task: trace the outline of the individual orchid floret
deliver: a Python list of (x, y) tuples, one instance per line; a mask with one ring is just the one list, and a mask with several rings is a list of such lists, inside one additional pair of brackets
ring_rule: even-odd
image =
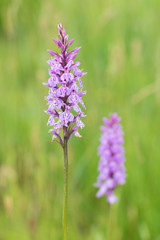
[(80, 118), (85, 116), (82, 111), (81, 107), (85, 109), (84, 101), (82, 101), (82, 97), (87, 91), (82, 91), (83, 87), (81, 80), (81, 77), (86, 74), (83, 70), (79, 69), (80, 62), (75, 62), (73, 61), (81, 47), (76, 48), (70, 52), (69, 47), (73, 42), (74, 40), (68, 41), (68, 37), (65, 30), (60, 23), (58, 26), (58, 38), (52, 40), (60, 49), (61, 53), (56, 53), (51, 50), (48, 50), (52, 58), (46, 62), (50, 65), (49, 72), (50, 77), (48, 82), (43, 84), (49, 87), (49, 93), (46, 99), (48, 103), (48, 108), (45, 112), (50, 115), (47, 125), (51, 125), (50, 133), (51, 131), (53, 135), (52, 139), (58, 138), (60, 143), (63, 145), (63, 141), (60, 135), (62, 129), (63, 131), (63, 135), (68, 139), (74, 134), (75, 136), (80, 137), (78, 130), (79, 126), (81, 129), (84, 125)]
[(125, 184), (125, 176), (126, 178), (125, 170), (124, 161), (125, 163), (124, 150), (123, 143), (124, 143), (122, 127), (120, 123), (121, 119), (122, 118), (118, 117), (117, 113), (112, 113), (114, 114), (110, 114), (110, 118), (109, 119), (105, 118), (103, 119), (104, 123), (104, 126), (101, 126), (102, 134), (100, 140), (100, 145), (98, 149), (98, 151), (100, 158), (98, 169), (99, 173), (97, 180), (96, 186), (100, 188), (96, 195), (98, 198), (104, 195), (107, 197), (107, 201), (110, 205), (118, 200), (117, 196), (114, 195), (114, 192), (118, 185), (122, 185)]

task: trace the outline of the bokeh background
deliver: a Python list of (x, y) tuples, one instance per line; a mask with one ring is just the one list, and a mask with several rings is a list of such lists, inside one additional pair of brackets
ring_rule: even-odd
[(41, 83), (48, 81), (48, 66), (46, 62), (50, 57), (46, 50), (48, 49), (57, 50), (51, 38), (57, 36), (57, 25), (60, 21), (66, 29), (70, 37), (76, 39), (72, 47), (83, 46), (77, 58), (82, 62), (82, 68), (89, 73), (83, 77), (84, 88), (88, 94), (83, 98), (87, 108), (86, 112), (87, 116), (84, 120), (86, 127), (80, 132), (83, 136), (80, 140), (74, 137), (70, 140), (69, 149), (69, 181), (68, 240), (106, 240), (107, 216), (107, 206), (105, 197), (97, 200), (95, 196), (97, 189), (92, 185), (96, 182), (98, 161), (97, 150), (99, 143), (100, 132), (99, 127), (102, 123), (102, 116), (108, 116), (110, 112), (118, 112), (121, 117), (125, 136), (127, 179), (126, 185), (119, 188), (117, 192), (120, 200), (112, 206), (111, 240), (160, 240), (160, 113), (160, 66), (160, 13), (160, 0), (140, 0), (130, 1), (115, 0), (111, 1), (99, 0), (83, 0), (79, 1), (69, 0), (0, 0), (0, 7), (0, 166), (0, 240), (33, 240), (62, 240), (63, 175), (63, 157), (62, 150), (58, 144), (50, 141), (52, 135), (47, 133), (49, 129), (46, 125), (48, 118), (44, 111), (47, 107), (44, 98), (49, 90)]

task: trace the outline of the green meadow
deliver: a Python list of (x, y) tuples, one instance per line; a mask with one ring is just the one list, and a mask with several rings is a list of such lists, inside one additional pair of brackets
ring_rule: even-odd
[(80, 131), (81, 139), (74, 137), (69, 141), (69, 190), (68, 223), (68, 240), (107, 240), (107, 203), (105, 197), (99, 199), (95, 197), (97, 190), (94, 186), (98, 174), (97, 169), (99, 158), (97, 154), (97, 149), (101, 132), (102, 118), (112, 112), (117, 112), (122, 118), (122, 123), (125, 134), (125, 150), (127, 175), (126, 184), (120, 187), (116, 192), (120, 200), (111, 207), (111, 240), (160, 240), (160, 96), (160, 0), (137, 0), (133, 1), (121, 0), (106, 1), (102, 0), (83, 0), (79, 1), (67, 0), (0, 0), (0, 7), (0, 240), (62, 240), (63, 174), (63, 153), (61, 147), (55, 142), (51, 142), (52, 135), (47, 126), (48, 115), (43, 112), (48, 108), (44, 99), (48, 92), (48, 88), (41, 83), (49, 79), (47, 61), (50, 57), (46, 50), (58, 50), (52, 41), (52, 37), (57, 38), (57, 24), (61, 22), (69, 35), (70, 39), (75, 38), (72, 48), (82, 46), (76, 59), (82, 62), (81, 66), (88, 74), (81, 79), (87, 92), (83, 98), (86, 108), (85, 128)]

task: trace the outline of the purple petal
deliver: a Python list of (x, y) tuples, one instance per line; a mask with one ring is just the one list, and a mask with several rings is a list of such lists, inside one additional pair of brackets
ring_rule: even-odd
[(60, 58), (60, 55), (56, 53), (51, 50), (47, 50), (50, 54), (50, 55), (55, 57)]
[(74, 39), (73, 39), (69, 41), (66, 46), (66, 49), (73, 43)]

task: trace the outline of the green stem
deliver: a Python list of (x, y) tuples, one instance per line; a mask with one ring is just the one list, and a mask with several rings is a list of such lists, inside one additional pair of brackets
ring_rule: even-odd
[(107, 213), (108, 217), (107, 228), (107, 240), (111, 240), (111, 206), (108, 202), (108, 215)]
[(67, 142), (67, 140), (68, 142), (67, 137), (64, 136), (64, 144), (63, 148), (64, 154), (64, 196), (63, 213), (63, 224), (64, 236), (64, 240), (67, 240), (67, 209), (68, 193), (68, 155)]

